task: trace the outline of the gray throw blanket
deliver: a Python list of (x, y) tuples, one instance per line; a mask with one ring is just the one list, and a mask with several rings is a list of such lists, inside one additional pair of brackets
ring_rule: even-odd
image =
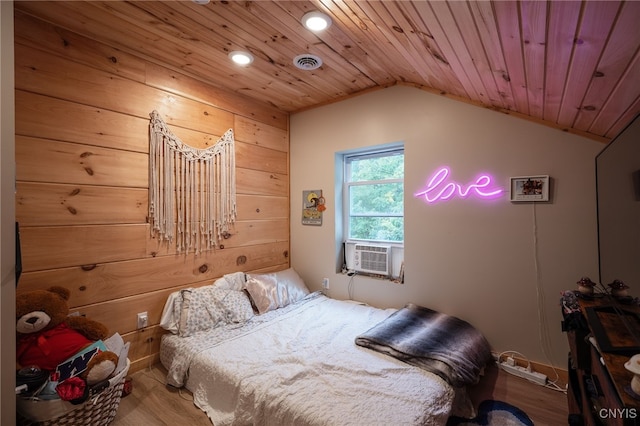
[(468, 323), (458, 318), (441, 313), (413, 304), (408, 304), (366, 332), (355, 338), (355, 344), (389, 355), (407, 363), (424, 369), (440, 376), (453, 386), (458, 387), (477, 383), (481, 370), (491, 359), (490, 345), (482, 334)]

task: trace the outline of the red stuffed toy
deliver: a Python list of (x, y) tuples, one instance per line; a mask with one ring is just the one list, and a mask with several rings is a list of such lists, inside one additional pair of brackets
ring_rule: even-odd
[[(107, 328), (99, 322), (80, 316), (69, 316), (68, 300), (71, 292), (64, 287), (52, 287), (47, 290), (38, 290), (16, 294), (17, 368), (33, 366), (53, 373), (58, 365), (98, 340), (104, 340), (108, 334)], [(102, 351), (93, 357), (80, 377), (90, 386), (107, 379), (112, 375), (118, 365), (118, 355), (109, 351)]]

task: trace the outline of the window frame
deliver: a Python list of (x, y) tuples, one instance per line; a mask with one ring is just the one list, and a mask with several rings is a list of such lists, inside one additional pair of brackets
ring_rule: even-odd
[(397, 144), (392, 146), (379, 147), (345, 153), (343, 157), (343, 173), (342, 186), (343, 202), (342, 217), (344, 236), (345, 242), (366, 242), (375, 244), (388, 245), (394, 247), (404, 247), (404, 233), (405, 223), (404, 200), (401, 214), (384, 214), (354, 215), (364, 217), (368, 216), (375, 217), (399, 217), (403, 219), (403, 239), (399, 241), (368, 239), (350, 238), (350, 219), (352, 216), (351, 211), (350, 196), (351, 188), (359, 186), (368, 186), (378, 184), (383, 184), (402, 183), (404, 193), (404, 168), (402, 178), (394, 178), (352, 182), (351, 179), (351, 163), (356, 159), (378, 158), (401, 154), (404, 158), (405, 153), (404, 144)]

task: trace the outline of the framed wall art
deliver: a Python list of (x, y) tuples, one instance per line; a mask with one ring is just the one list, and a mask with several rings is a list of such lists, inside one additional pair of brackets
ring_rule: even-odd
[(510, 200), (513, 202), (538, 202), (549, 201), (549, 191), (550, 179), (548, 175), (539, 175), (535, 176), (511, 177), (510, 194)]
[(322, 226), (322, 212), (326, 209), (325, 204), (325, 200), (322, 194), (322, 190), (303, 190), (302, 223), (304, 225)]

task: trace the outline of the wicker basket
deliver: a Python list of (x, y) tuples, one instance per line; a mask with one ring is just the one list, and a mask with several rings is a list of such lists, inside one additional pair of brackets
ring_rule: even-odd
[(99, 393), (92, 395), (82, 404), (74, 405), (60, 399), (48, 400), (29, 397), (18, 398), (17, 409), (20, 420), (20, 425), (36, 425), (40, 426), (61, 425), (96, 426), (106, 426), (114, 419), (120, 403), (126, 375), (130, 366), (130, 360), (128, 359), (125, 367), (120, 373), (109, 380), (109, 386)]

